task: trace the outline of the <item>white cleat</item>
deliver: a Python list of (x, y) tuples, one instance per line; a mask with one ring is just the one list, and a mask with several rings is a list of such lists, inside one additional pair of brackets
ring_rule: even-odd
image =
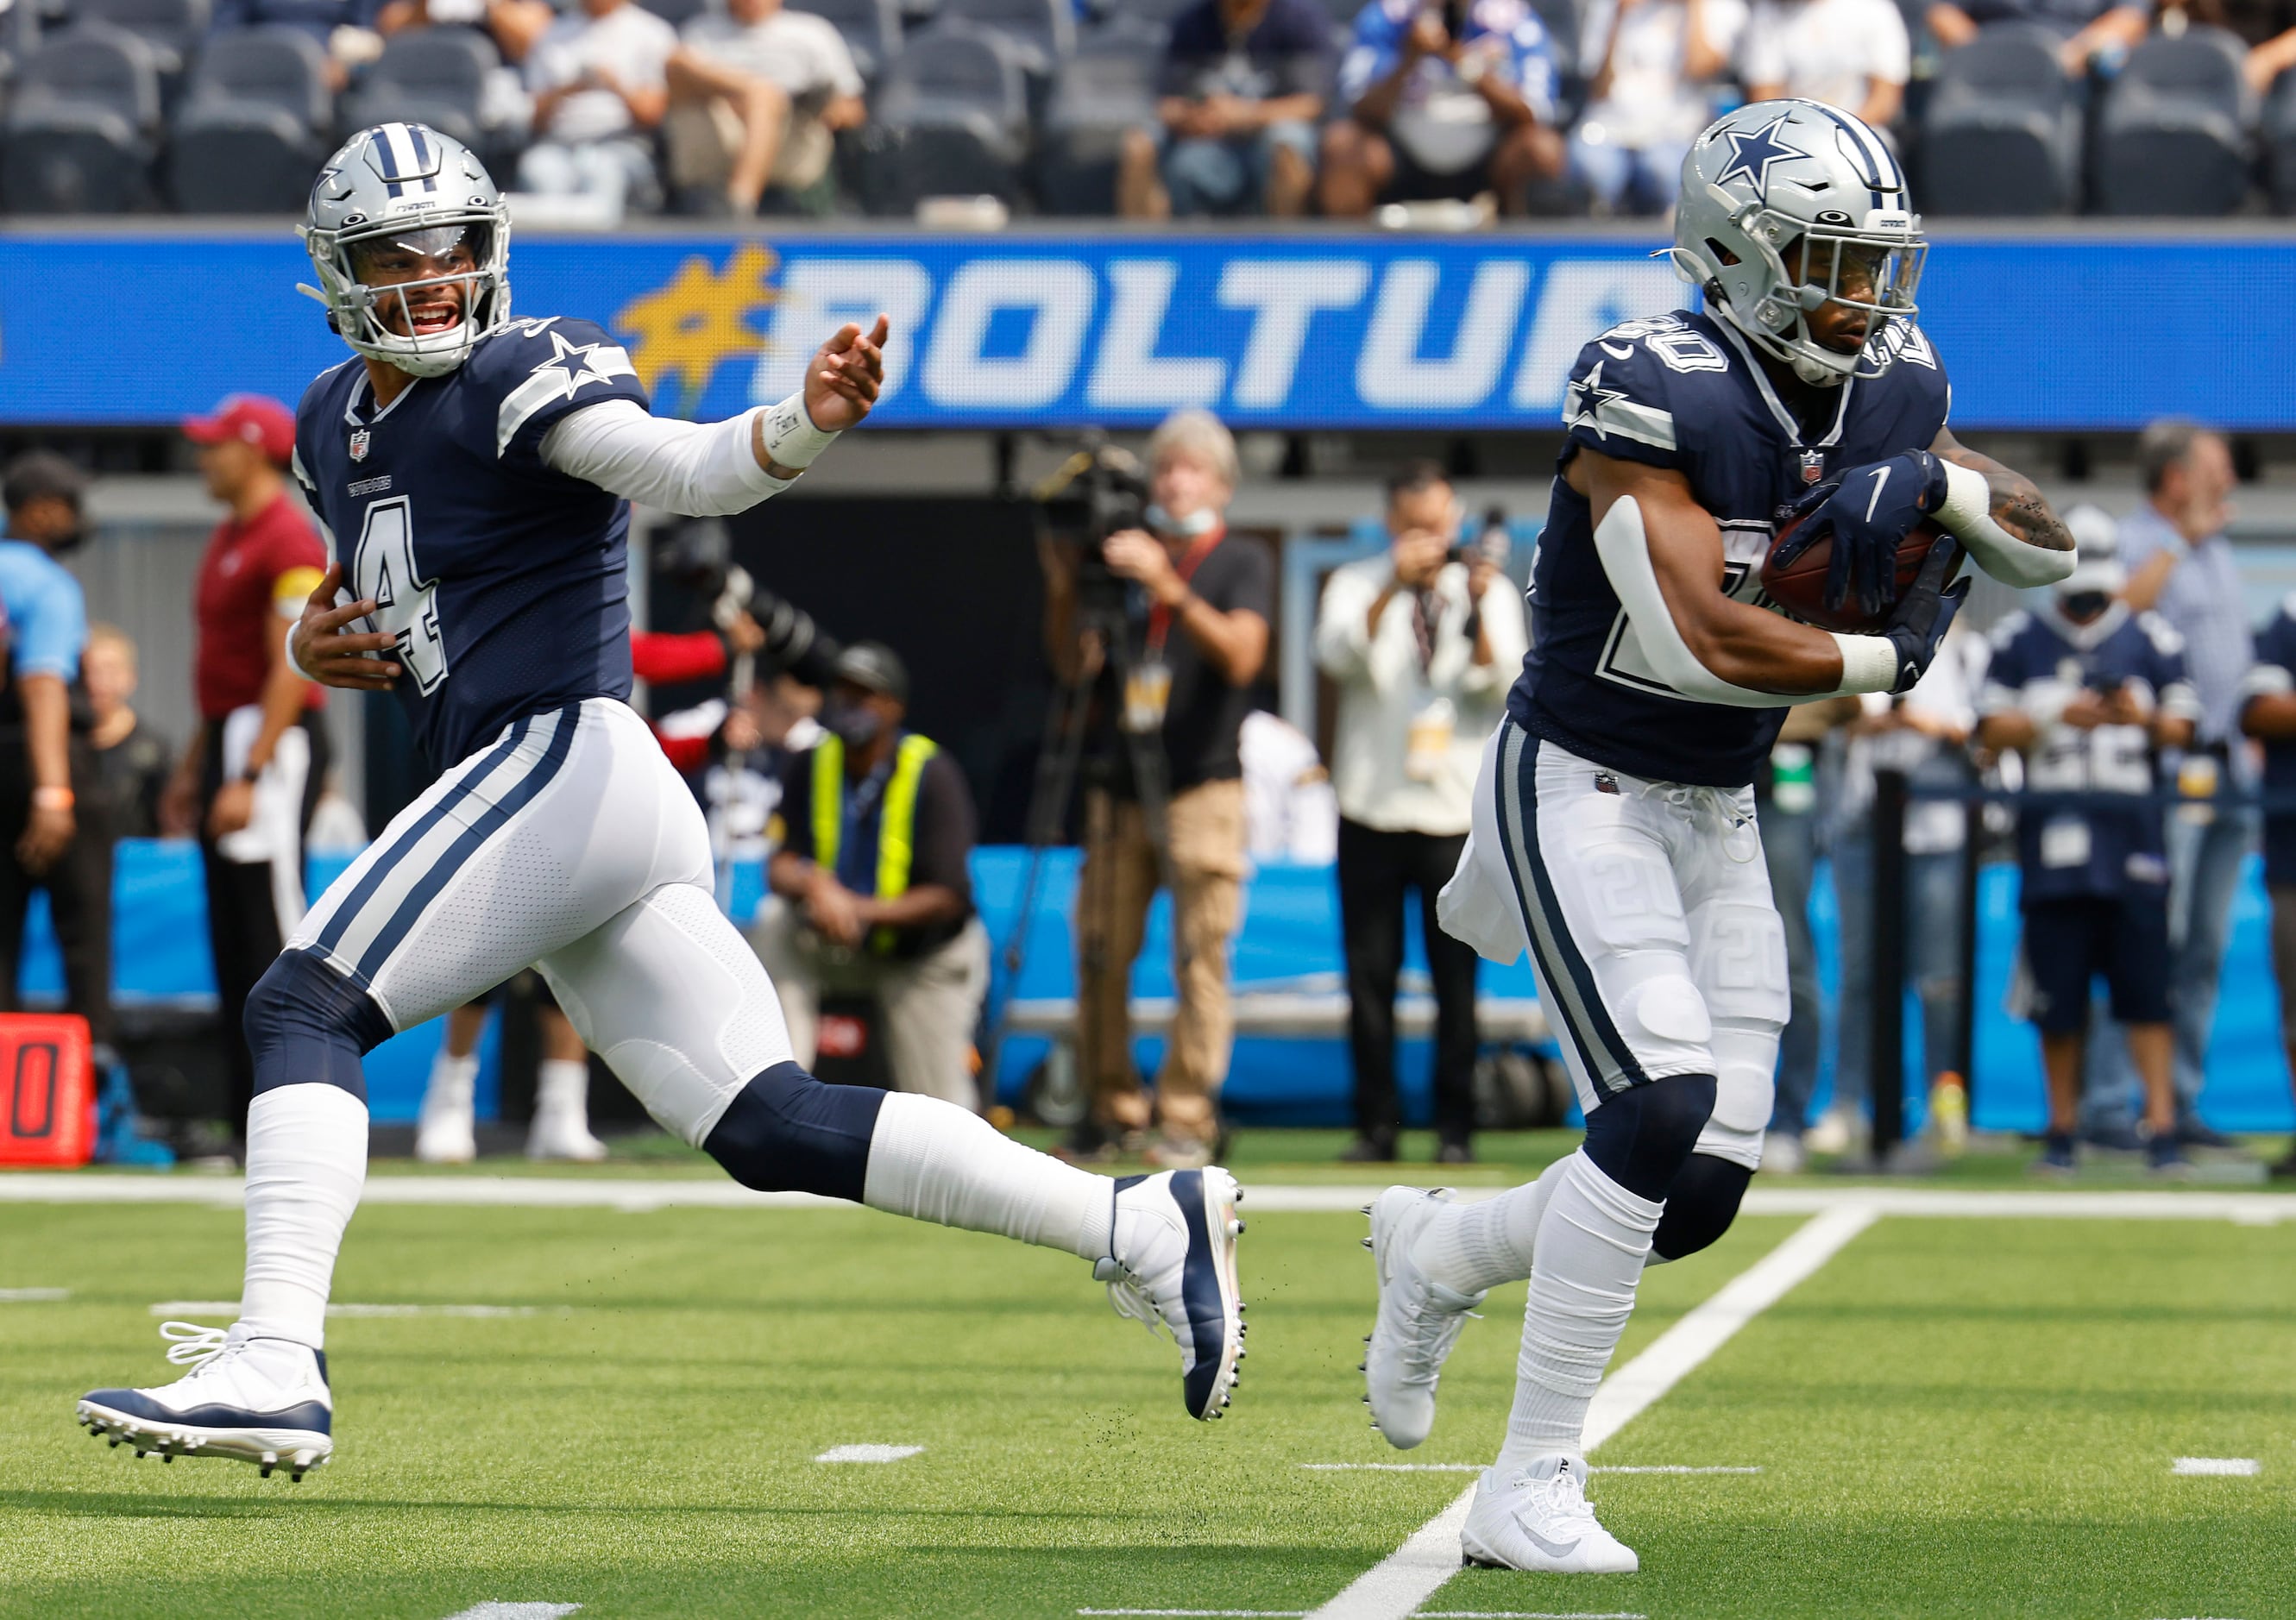
[(1393, 1447), (1408, 1450), (1423, 1443), (1432, 1426), (1439, 1373), (1471, 1312), (1483, 1302), (1485, 1294), (1461, 1294), (1429, 1279), (1412, 1258), (1413, 1248), (1424, 1228), (1452, 1197), (1449, 1189), (1388, 1188), (1370, 1207), (1371, 1237), (1366, 1240), (1374, 1254), (1379, 1290), (1378, 1313), (1363, 1365), (1373, 1423)]
[(1496, 1467), (1483, 1473), (1462, 1533), (1463, 1561), (1469, 1566), (1559, 1573), (1629, 1574), (1638, 1571), (1638, 1557), (1602, 1526), (1585, 1495), (1586, 1460), (1574, 1453), (1541, 1457), (1504, 1477)]
[(170, 1362), (192, 1370), (171, 1385), (144, 1388), (94, 1390), (78, 1402), (77, 1420), (113, 1445), (131, 1444), (138, 1458), (155, 1451), (171, 1463), (176, 1456), (221, 1457), (255, 1463), (267, 1478), (275, 1468), (286, 1468), (292, 1481), (327, 1461), (332, 1452), (332, 1400), (323, 1353), (288, 1340), (250, 1338), (241, 1324), (226, 1330), (171, 1321), (160, 1326)]
[(586, 1110), (558, 1109), (545, 1106), (537, 1109), (531, 1123), (525, 1150), (529, 1160), (601, 1163), (608, 1157), (608, 1147), (588, 1131)]
[(476, 1157), (473, 1109), (474, 1060), (456, 1060), (441, 1056), (430, 1076), (418, 1117), (415, 1154), (420, 1162), (435, 1165), (470, 1164)]
[(1108, 1284), (1111, 1301), (1119, 1314), (1144, 1322), (1152, 1334), (1160, 1322), (1169, 1328), (1181, 1349), (1185, 1406), (1200, 1420), (1221, 1418), (1238, 1383), (1245, 1327), (1236, 1267), (1236, 1242), (1245, 1227), (1234, 1211), (1243, 1193), (1226, 1169), (1208, 1167), (1123, 1178), (1116, 1182), (1113, 1255), (1096, 1263), (1094, 1276)]

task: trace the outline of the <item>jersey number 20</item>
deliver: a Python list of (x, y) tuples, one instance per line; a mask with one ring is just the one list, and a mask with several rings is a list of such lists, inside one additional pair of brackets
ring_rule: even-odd
[(360, 597), (377, 601), (374, 621), (378, 629), (396, 636), (398, 659), (426, 696), (448, 676), (447, 664), (436, 610), (436, 582), (421, 580), (414, 556), (410, 499), (402, 496), (368, 507), (355, 558), (355, 587)]

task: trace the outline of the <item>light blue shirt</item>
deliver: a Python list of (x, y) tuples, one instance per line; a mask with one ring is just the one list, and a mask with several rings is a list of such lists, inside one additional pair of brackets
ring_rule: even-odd
[[(2195, 543), (2169, 575), (2154, 609), (2184, 637), (2186, 668), (2202, 708), (2197, 736), (2204, 744), (2238, 741), (2243, 682), (2254, 659), (2250, 611), (2232, 544), (2220, 532)], [(2132, 575), (2179, 537), (2169, 521), (2146, 501), (2120, 521), (2118, 534), (2122, 561)]]
[(78, 582), (40, 546), (25, 541), (0, 538), (0, 607), (4, 607), (14, 675), (53, 675), (70, 683), (78, 678), (88, 631), (83, 591)]

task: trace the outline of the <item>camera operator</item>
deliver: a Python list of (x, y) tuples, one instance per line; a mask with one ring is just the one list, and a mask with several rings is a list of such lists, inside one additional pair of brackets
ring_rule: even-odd
[[(1240, 478), (1237, 453), (1230, 432), (1209, 413), (1185, 409), (1167, 419), (1149, 441), (1150, 484), (1144, 526), (1108, 535), (1099, 557), (1126, 587), (1121, 631), (1132, 667), (1124, 692), (1104, 692), (1118, 726), (1156, 745), (1169, 793), (1166, 844), (1173, 885), (1177, 1008), (1156, 1087), (1162, 1135), (1149, 1155), (1167, 1168), (1210, 1163), (1218, 1131), (1215, 1096), (1226, 1076), (1232, 1035), (1227, 983), (1229, 943), (1238, 924), (1246, 848), (1239, 734), (1268, 650), (1273, 594), (1272, 560), (1262, 545), (1227, 539), (1224, 515)], [(1077, 912), (1079, 1063), (1093, 1109), (1067, 1144), (1070, 1158), (1105, 1158), (1121, 1138), (1144, 1132), (1151, 1116), (1132, 1058), (1128, 985), (1160, 873), (1129, 746), (1105, 749), (1086, 798), (1084, 863)], [(1103, 632), (1079, 626), (1080, 550), (1051, 543), (1040, 547), (1046, 570), (1046, 643), (1054, 671), (1067, 683), (1099, 680), (1110, 662)]]

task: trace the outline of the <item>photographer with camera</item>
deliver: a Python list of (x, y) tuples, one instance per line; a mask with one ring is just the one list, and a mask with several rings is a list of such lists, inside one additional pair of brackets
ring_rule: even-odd
[(1467, 834), (1482, 744), (1496, 724), (1529, 643), (1521, 598), (1502, 570), (1508, 547), (1503, 519), (1488, 517), (1475, 546), (1460, 545), (1461, 502), (1440, 464), (1422, 459), (1402, 466), (1387, 480), (1389, 552), (1341, 567), (1326, 581), (1316, 634), (1316, 661), (1340, 689), (1332, 771), (1341, 809), (1337, 869), (1355, 1080), (1356, 1139), (1341, 1158), (1349, 1163), (1392, 1162), (1402, 1122), (1395, 1074), (1395, 1008), (1407, 891), (1419, 890), (1424, 944), (1438, 1009), (1433, 1080), (1439, 1163), (1472, 1162), (1477, 953), (1437, 924), (1435, 898), (1456, 868)]
[[(1151, 901), (1168, 873), (1173, 891), (1176, 1010), (1155, 1090), (1161, 1132), (1148, 1156), (1166, 1168), (1209, 1164), (1218, 1132), (1215, 1097), (1226, 1075), (1232, 1037), (1228, 949), (1238, 923), (1246, 847), (1239, 733), (1268, 650), (1273, 598), (1273, 560), (1261, 544), (1228, 538), (1224, 514), (1240, 479), (1237, 453), (1230, 432), (1208, 412), (1184, 409), (1164, 421), (1148, 442), (1148, 498), (1140, 525), (1108, 533), (1095, 551), (1048, 541), (1040, 546), (1046, 578), (1046, 643), (1055, 674), (1065, 685), (1095, 684), (1108, 730), (1090, 769), (1085, 814), (1085, 858), (1077, 904), (1078, 1055), (1092, 1110), (1067, 1144), (1070, 1158), (1103, 1158), (1149, 1127), (1151, 1111), (1132, 1059), (1128, 990)], [(1096, 585), (1119, 599), (1104, 615), (1091, 601)]]

